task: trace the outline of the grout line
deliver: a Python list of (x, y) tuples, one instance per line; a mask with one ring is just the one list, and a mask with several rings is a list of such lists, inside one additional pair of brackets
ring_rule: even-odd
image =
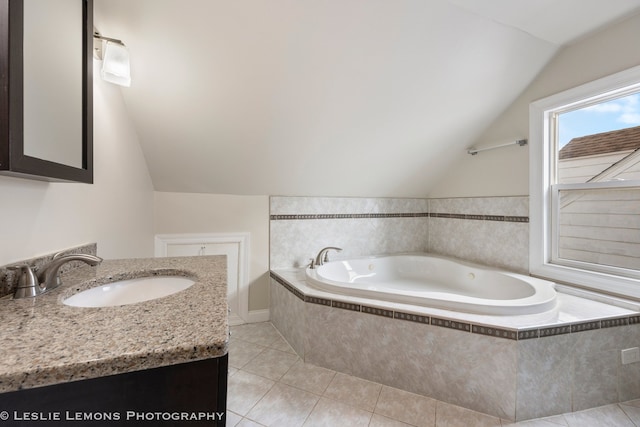
[(638, 427), (638, 424), (634, 422), (634, 421), (627, 413), (624, 409), (622, 405), (619, 402), (617, 405), (619, 408), (631, 423), (632, 424), (637, 427)]
[(380, 389), (378, 392), (378, 396), (376, 397), (376, 401), (373, 408), (372, 413), (375, 413), (375, 411), (378, 405), (382, 391), (385, 386), (384, 384), (378, 383), (376, 383), (381, 385)]
[[(248, 414), (261, 402), (270, 391), (274, 388), (277, 383), (276, 381), (271, 380), (273, 383), (271, 387), (265, 392), (247, 412), (246, 415), (243, 415), (243, 418), (246, 418), (261, 425), (260, 423), (252, 419), (248, 418)], [(264, 378), (263, 376), (255, 374), (252, 373), (247, 371), (242, 371), (248, 374), (259, 376), (259, 377)]]
[(322, 396), (318, 396), (318, 399), (309, 413), (305, 418), (301, 425), (301, 426), (305, 426), (304, 425), (310, 417), (311, 415), (315, 410), (319, 403), (322, 398)]

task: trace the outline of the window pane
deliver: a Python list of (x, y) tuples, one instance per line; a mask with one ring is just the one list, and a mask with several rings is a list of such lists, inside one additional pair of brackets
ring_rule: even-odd
[(636, 270), (640, 270), (640, 186), (614, 189), (559, 190), (558, 201), (558, 258), (566, 260), (577, 261)]
[(640, 92), (629, 95), (586, 107), (562, 113), (556, 115), (558, 128), (557, 155), (557, 183), (575, 183), (598, 182), (625, 179), (640, 179), (640, 159), (631, 160), (628, 156), (638, 156), (636, 150), (640, 149)]

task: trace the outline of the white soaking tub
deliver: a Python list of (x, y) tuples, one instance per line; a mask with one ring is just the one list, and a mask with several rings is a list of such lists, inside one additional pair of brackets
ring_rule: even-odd
[(554, 308), (556, 304), (556, 291), (552, 282), (502, 270), (494, 269), (430, 254), (405, 254), (360, 258), (328, 262), (313, 269), (307, 267), (306, 278), (308, 285), (322, 291), (383, 301), (432, 307), (479, 314), (500, 315), (511, 315), (540, 313)]

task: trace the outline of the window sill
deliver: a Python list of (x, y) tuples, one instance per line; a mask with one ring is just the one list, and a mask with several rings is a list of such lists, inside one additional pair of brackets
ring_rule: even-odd
[(604, 293), (634, 299), (640, 301), (640, 280), (631, 278), (603, 273), (587, 271), (565, 266), (550, 264), (543, 264), (536, 266), (531, 266), (530, 271), (531, 275), (539, 277), (559, 283), (566, 284), (573, 287), (584, 288), (596, 293)]

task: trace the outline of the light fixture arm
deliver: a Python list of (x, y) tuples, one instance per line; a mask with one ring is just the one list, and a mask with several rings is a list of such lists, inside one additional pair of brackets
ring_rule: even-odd
[(108, 41), (114, 43), (121, 44), (119, 45), (125, 46), (125, 45), (122, 41), (122, 40), (112, 38), (104, 36), (102, 36), (99, 32), (95, 31), (93, 35), (94, 39), (96, 39)]
[(103, 60), (104, 53), (103, 51), (104, 47), (103, 45), (103, 41), (114, 43), (122, 46), (126, 46), (122, 40), (104, 36), (99, 33), (94, 26), (94, 30), (93, 37), (94, 41), (93, 45), (94, 51), (94, 58), (99, 60)]

